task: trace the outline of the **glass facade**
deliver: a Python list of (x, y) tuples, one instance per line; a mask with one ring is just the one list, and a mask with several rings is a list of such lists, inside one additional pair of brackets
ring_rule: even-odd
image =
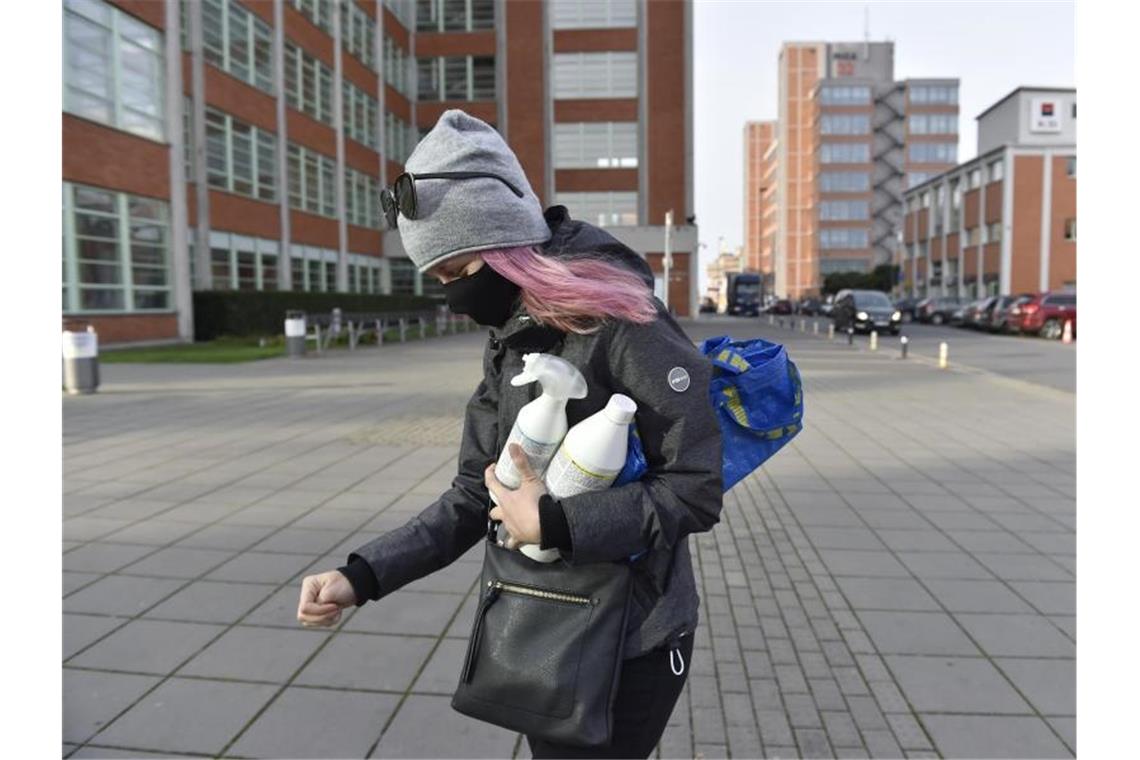
[(871, 103), (871, 87), (862, 85), (827, 85), (820, 88), (819, 95), (820, 103), (824, 105), (866, 105)]
[(554, 29), (585, 28), (591, 29), (621, 27), (633, 27), (637, 25), (637, 13), (636, 0), (549, 0), (551, 24)]
[(819, 232), (819, 244), (821, 249), (855, 249), (866, 248), (869, 244), (869, 231), (865, 228), (822, 228)]
[(870, 178), (868, 172), (823, 172), (819, 174), (820, 188), (821, 192), (867, 192), (870, 188)]
[(576, 52), (572, 53), (555, 53), (553, 57), (553, 89), (555, 99), (606, 98), (628, 98), (638, 96), (637, 77), (637, 54), (632, 52), (598, 52), (592, 53)]
[(572, 218), (581, 219), (599, 227), (622, 226), (632, 226), (638, 224), (638, 194), (634, 192), (602, 191), (604, 192), (556, 192), (554, 204), (566, 206)]
[(188, 4), (191, 9), (200, 6), (202, 15), (203, 53), (205, 60), (241, 80), (271, 94), (275, 92), (273, 70), (273, 35), (271, 27), (249, 11), (238, 0), (201, 0), (200, 4)]
[(583, 123), (555, 123), (553, 153), (556, 168), (629, 168), (638, 166), (638, 124), (634, 122), (587, 122)]
[(820, 162), (825, 163), (870, 163), (870, 146), (866, 143), (823, 143), (820, 147)]
[(935, 104), (956, 105), (958, 101), (958, 85), (909, 85), (909, 99), (912, 104)]
[(494, 0), (417, 0), (416, 9), (416, 27), (418, 31), (434, 32), (455, 31), (470, 31), (494, 28)]
[(933, 143), (923, 142), (921, 143), (911, 143), (908, 147), (908, 160), (915, 163), (957, 163), (957, 143)]
[(866, 220), (870, 218), (869, 202), (858, 200), (847, 201), (843, 200), (826, 200), (819, 203), (819, 217), (821, 221), (848, 220)]
[(910, 134), (958, 134), (958, 119), (956, 114), (913, 114), (908, 117), (907, 127)]
[(496, 96), (495, 61), (494, 56), (459, 56), (451, 57), (417, 58), (418, 76), (418, 100), (423, 101), (463, 101), (494, 100)]
[(286, 101), (289, 106), (310, 116), (330, 126), (333, 126), (333, 71), (316, 58), (293, 43), (285, 42), (285, 79)]

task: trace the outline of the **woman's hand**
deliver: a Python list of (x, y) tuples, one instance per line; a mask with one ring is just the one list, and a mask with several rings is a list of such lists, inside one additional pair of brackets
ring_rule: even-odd
[(337, 623), (341, 617), (341, 610), (354, 605), (357, 601), (351, 583), (341, 572), (334, 570), (315, 575), (307, 576), (303, 579), (297, 615), (298, 620), (304, 627), (328, 627)]
[(507, 489), (494, 475), (495, 464), (491, 464), (485, 471), (485, 482), (489, 490), (495, 497), (498, 503), (489, 513), (490, 519), (503, 522), (510, 534), (506, 548), (513, 549), (522, 544), (541, 544), (541, 534), (538, 501), (540, 497), (547, 492), (545, 485), (531, 467), (523, 449), (516, 442), (509, 445), (509, 454), (520, 474), (520, 486), (514, 490)]

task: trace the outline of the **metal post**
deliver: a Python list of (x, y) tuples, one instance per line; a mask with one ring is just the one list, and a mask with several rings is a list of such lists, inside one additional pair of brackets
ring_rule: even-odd
[(853, 341), (854, 331), (852, 327), (848, 327), (846, 333), (847, 331), (847, 345), (853, 345)]
[(941, 342), (939, 349), (939, 368), (944, 369), (948, 368), (948, 344), (945, 342)]
[(878, 345), (878, 335), (877, 331), (873, 330), (870, 334), (870, 351), (877, 351)]
[(908, 345), (909, 341), (906, 335), (900, 337), (901, 359), (907, 359), (908, 351)]
[(813, 335), (818, 335), (819, 333), (819, 325), (818, 320), (813, 320)]
[(406, 341), (406, 330), (407, 326), (405, 317), (401, 316), (399, 319), (399, 330), (400, 342), (402, 343)]
[(426, 320), (420, 315), (417, 319), (419, 331), (419, 338), (422, 340), (426, 338)]
[(835, 327), (833, 323), (828, 325), (828, 340), (834, 340), (835, 334)]
[(320, 324), (314, 325), (316, 341), (316, 345), (317, 353), (319, 354), (323, 353), (322, 338), (322, 333)]
[(663, 296), (663, 302), (667, 312), (669, 310), (670, 272), (672, 264), (671, 237), (671, 232), (673, 224), (673, 209), (666, 211), (665, 220), (664, 249), (663, 258), (663, 273), (664, 277)]
[(768, 316), (768, 323), (770, 326), (774, 324), (774, 316), (770, 314)]
[(802, 333), (806, 333), (807, 328), (806, 326), (807, 324), (805, 319), (801, 319), (800, 322), (800, 332)]
[(375, 323), (377, 339), (377, 345), (378, 347), (383, 345), (383, 339), (384, 327), (382, 319), (376, 319)]
[(353, 320), (348, 320), (348, 327), (349, 347), (350, 351), (354, 351), (356, 346), (357, 338), (355, 327)]

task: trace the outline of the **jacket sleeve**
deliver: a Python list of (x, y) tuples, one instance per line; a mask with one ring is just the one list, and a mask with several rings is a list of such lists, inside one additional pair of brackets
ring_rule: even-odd
[[(375, 585), (353, 583), (354, 588), (368, 588), (372, 599), (378, 599), (453, 562), (486, 535), (489, 495), (484, 482), (484, 468), (496, 458), (498, 422), (498, 388), (496, 380), (485, 372), (484, 378), (467, 404), (457, 474), (450, 488), (433, 503), (402, 526), (374, 539), (349, 555), (348, 564), (358, 567), (361, 560), (365, 561), (375, 577)], [(489, 359), (485, 359), (485, 368), (489, 368)]]
[[(621, 322), (612, 330), (607, 351), (613, 390), (630, 395), (639, 406), (635, 417), (649, 468), (642, 480), (619, 487), (562, 498), (561, 502), (570, 530), (573, 562), (616, 561), (648, 549), (647, 563), (660, 588), (672, 563), (673, 547), (691, 533), (710, 530), (718, 521), (722, 503), (722, 449), (720, 429), (708, 395), (713, 367), (667, 314), (661, 313), (656, 321), (643, 325)], [(677, 368), (684, 369), (690, 380), (686, 389), (674, 390), (669, 381), (670, 372), (683, 375)]]

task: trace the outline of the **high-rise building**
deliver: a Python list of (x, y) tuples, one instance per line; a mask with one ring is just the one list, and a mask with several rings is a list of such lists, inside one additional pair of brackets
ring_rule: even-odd
[(435, 285), (417, 273), (379, 211), (379, 191), (395, 179), (418, 140), (447, 108), (461, 108), (497, 127), (515, 151), (543, 204), (565, 203), (573, 216), (604, 226), (662, 270), (666, 212), (672, 210), (670, 306), (680, 314), (697, 309), (696, 230), (693, 220), (691, 4), (634, 0), (197, 0), (63, 0), (64, 94), (63, 133), (63, 310), (65, 317), (91, 323), (106, 343), (192, 338), (192, 291), (209, 289), (432, 293)]
[[(776, 191), (775, 139), (777, 126), (775, 120), (745, 123), (745, 158), (744, 191), (745, 227), (744, 242), (744, 266), (746, 271), (772, 273), (772, 251), (776, 229), (776, 206), (774, 202)], [(770, 282), (764, 292), (770, 292)]]
[[(780, 50), (778, 73), (778, 116), (774, 142), (775, 192), (772, 204), (759, 210), (775, 219), (770, 269), (776, 295), (794, 298), (819, 291), (827, 274), (845, 271), (866, 272), (893, 259), (902, 213), (902, 194), (907, 182), (917, 182), (954, 164), (957, 159), (957, 79), (895, 80), (893, 42), (810, 43), (785, 43)], [(746, 218), (746, 238), (753, 219)], [(746, 204), (746, 217), (754, 212)]]
[(906, 191), (904, 228), (897, 263), (902, 267), (902, 291), (913, 296), (944, 295), (970, 298), (1076, 288), (1076, 90), (1069, 88), (1020, 87), (977, 116), (977, 157), (931, 177)]

